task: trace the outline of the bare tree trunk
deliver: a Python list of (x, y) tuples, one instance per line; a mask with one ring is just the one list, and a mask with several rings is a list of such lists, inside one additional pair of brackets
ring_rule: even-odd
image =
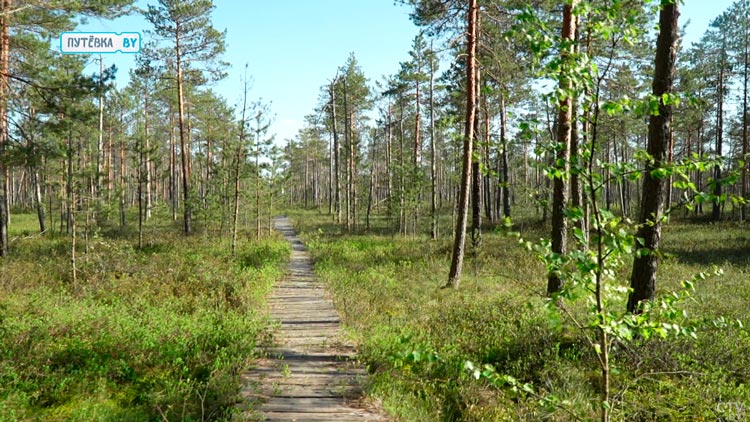
[[(502, 170), (501, 174), (503, 215), (507, 218), (511, 217), (510, 188), (508, 154), (507, 129), (507, 115), (504, 92), (501, 96), (501, 139), (502, 151), (501, 155), (502, 159)], [(525, 148), (524, 180), (526, 185), (528, 182), (528, 159), (527, 148)]]
[[(482, 175), (480, 169), (481, 160), (487, 158), (480, 158), (481, 152), (481, 144), (476, 147), (476, 142), (479, 132), (479, 116), (475, 116), (480, 108), (481, 100), (480, 88), (480, 71), (477, 65), (475, 81), (477, 87), (476, 96), (474, 127), (474, 150), (477, 154), (472, 154), (471, 191), (471, 202), (472, 214), (471, 233), (472, 247), (476, 249), (480, 247), (482, 242), (482, 216), (481, 212), (482, 206), (482, 198), (481, 191)], [(479, 15), (476, 26), (480, 29)]]
[(335, 84), (337, 83), (338, 75), (330, 85), (330, 104), (331, 110), (330, 114), (331, 118), (331, 123), (334, 145), (334, 171), (335, 185), (335, 200), (336, 220), (338, 224), (342, 223), (341, 191), (340, 168), (340, 152), (341, 148), (339, 143), (336, 112), (335, 91)]
[(386, 184), (387, 212), (389, 217), (392, 217), (393, 211), (393, 200), (392, 196), (393, 192), (393, 187), (392, 158), (393, 123), (392, 120), (392, 105), (389, 99), (387, 114), (386, 152)]
[[(491, 156), (491, 119), (488, 101), (488, 95), (485, 95), (482, 99), (484, 111), (484, 158), (487, 168), (490, 168)], [(490, 225), (494, 225), (495, 221), (495, 215), (493, 212), (494, 201), (493, 200), (493, 193), (491, 187), (493, 179), (487, 175), (489, 177), (483, 177), (483, 196), (483, 201), (485, 216)]]
[(329, 160), (328, 195), (328, 214), (333, 216), (334, 206), (333, 190), (334, 170), (334, 156), (335, 154), (333, 138), (331, 133), (331, 139), (329, 149)]
[(234, 181), (234, 190), (232, 224), (232, 237), (231, 248), (233, 257), (236, 253), (236, 249), (238, 233), (239, 202), (240, 196), (240, 180), (242, 165), (245, 160), (245, 151), (244, 147), (246, 126), (247, 96), (248, 85), (247, 82), (247, 64), (245, 67), (245, 76), (243, 84), (243, 103), (241, 115), (240, 128), (237, 148), (235, 156)]
[(42, 197), (41, 184), (39, 176), (39, 170), (34, 166), (30, 171), (32, 179), (32, 183), (34, 191), (34, 201), (37, 212), (40, 233), (45, 233), (46, 231), (45, 211)]
[[(748, 132), (750, 123), (750, 116), (748, 116), (748, 86), (750, 75), (750, 30), (744, 29), (743, 46), (743, 82), (742, 105), (742, 157), (743, 163), (742, 167), (741, 188), (741, 197), (748, 201), (748, 161), (750, 158), (748, 155), (748, 149), (750, 141)], [(740, 210), (740, 221), (745, 221), (747, 218), (747, 204), (742, 203)]]
[[(99, 112), (98, 133), (98, 137), (96, 163), (95, 197), (97, 204), (100, 198), (102, 186), (103, 163), (104, 137), (104, 90), (102, 89), (99, 96)], [(101, 53), (99, 56), (100, 72), (99, 77), (102, 78), (103, 74), (103, 59)]]
[[(723, 131), (723, 115), (725, 80), (724, 60), (722, 60), (719, 70), (717, 89), (717, 93), (716, 140), (716, 157), (722, 157)], [(722, 192), (722, 184), (721, 180), (722, 176), (721, 166), (714, 166), (714, 187), (713, 194), (717, 199), (714, 200), (712, 205), (712, 221), (718, 221), (721, 219), (721, 202), (718, 198)], [(722, 50), (721, 54), (724, 55), (724, 45), (722, 42)]]
[(370, 229), (370, 218), (373, 206), (373, 200), (375, 180), (375, 162), (374, 158), (375, 152), (375, 136), (373, 136), (370, 152), (372, 159), (370, 165), (369, 183), (368, 194), (368, 199), (366, 213), (366, 226), (365, 228), (368, 232)]
[(113, 160), (113, 126), (110, 118), (108, 126), (107, 167), (107, 204), (111, 207), (112, 194), (114, 177)]
[(68, 205), (70, 215), (69, 219), (71, 226), (72, 239), (71, 240), (71, 269), (72, 281), (73, 285), (77, 285), (77, 238), (76, 215), (76, 207), (75, 203), (76, 199), (75, 190), (71, 190), (71, 199), (72, 203)]
[(186, 124), (185, 119), (184, 88), (181, 51), (179, 24), (177, 24), (175, 43), (175, 52), (177, 80), (178, 108), (179, 106), (178, 119), (180, 138), (182, 173), (183, 201), (184, 215), (183, 226), (184, 234), (188, 235), (192, 233), (192, 206), (190, 196), (190, 169), (189, 158), (190, 152), (188, 148)]
[(151, 166), (150, 151), (150, 127), (149, 123), (150, 103), (150, 96), (147, 88), (146, 91), (144, 101), (144, 143), (143, 150), (145, 189), (145, 201), (144, 218), (147, 220), (151, 218), (152, 200), (151, 190), (152, 190)]
[[(119, 199), (120, 221), (120, 226), (124, 228), (126, 224), (126, 172), (125, 149), (125, 136), (122, 131), (118, 134), (120, 135), (119, 156), (119, 165), (120, 169), (119, 174)], [(124, 111), (121, 111), (120, 116), (120, 127), (123, 128), (124, 118)]]
[(436, 241), (439, 235), (438, 230), (437, 199), (437, 163), (435, 127), (434, 102), (434, 89), (435, 59), (432, 52), (432, 44), (430, 48), (431, 53), (429, 58), (430, 62), (429, 106), (430, 108), (430, 142), (431, 164), (430, 174), (431, 184), (431, 239)]
[(354, 140), (354, 127), (355, 113), (353, 107), (351, 108), (349, 120), (349, 147), (350, 145), (349, 154), (350, 154), (349, 161), (350, 189), (351, 210), (352, 226), (356, 231), (357, 228), (357, 174), (356, 163), (357, 155), (356, 146)]
[[(572, 43), (575, 37), (576, 23), (572, 11), (578, 0), (574, 0), (569, 4), (565, 5), (563, 12), (563, 19), (562, 38), (572, 44), (569, 49), (561, 51), (562, 64), (561, 75), (559, 85), (559, 89), (565, 93), (565, 97), (560, 101), (558, 114), (557, 131), (558, 152), (556, 158), (556, 166), (561, 175), (555, 178), (553, 188), (551, 248), (552, 252), (561, 255), (565, 254), (567, 250), (567, 220), (565, 216), (565, 210), (568, 200), (567, 174), (569, 173), (570, 163), (571, 134), (573, 110), (573, 96), (570, 92), (573, 85), (568, 73), (572, 71), (570, 63), (573, 48)], [(562, 287), (563, 281), (555, 270), (548, 274), (547, 294), (557, 293)]]
[(467, 101), (463, 148), (461, 184), (457, 212), (456, 225), (450, 271), (447, 285), (457, 289), (460, 283), (464, 257), (465, 248), (467, 217), (468, 213), (474, 133), (474, 123), (476, 116), (476, 92), (477, 88), (476, 73), (477, 22), (478, 14), (477, 0), (469, 0), (466, 42), (467, 62), (466, 91)]
[[(9, 72), (10, 24), (11, 0), (2, 0), (0, 4), (2, 8), (0, 20), (0, 134), (0, 156), (4, 155), (9, 137), (8, 133), (9, 129), (8, 120), (8, 86)], [(10, 209), (8, 201), (8, 185), (6, 176), (8, 173), (4, 160), (0, 160), (0, 257), (9, 255), (9, 247), (8, 230)]]
[[(630, 284), (632, 289), (627, 305), (628, 312), (637, 312), (639, 303), (654, 297), (658, 252), (661, 234), (661, 223), (665, 198), (666, 179), (652, 176), (655, 170), (663, 166), (667, 157), (672, 111), (672, 106), (660, 101), (658, 115), (650, 115), (647, 152), (654, 161), (647, 163), (643, 184), (643, 192), (637, 237), (643, 240), (643, 247), (648, 249), (651, 253), (635, 256)], [(678, 2), (663, 4), (660, 14), (660, 29), (657, 41), (653, 90), (654, 97), (661, 99), (663, 95), (672, 93), (679, 35), (677, 22), (679, 17)]]
[(140, 164), (137, 171), (137, 191), (138, 213), (138, 249), (143, 249), (143, 226), (145, 214), (143, 193), (144, 172), (144, 168), (146, 164), (145, 159), (144, 145), (138, 145), (139, 153), (139, 160)]

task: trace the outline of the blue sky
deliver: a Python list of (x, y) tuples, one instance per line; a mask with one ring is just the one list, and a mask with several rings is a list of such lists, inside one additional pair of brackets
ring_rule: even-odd
[[(215, 89), (233, 105), (240, 100), (242, 74), (246, 63), (253, 82), (250, 96), (270, 102), (275, 118), (272, 130), (280, 141), (294, 136), (301, 126), (305, 115), (311, 113), (317, 102), (320, 87), (333, 77), (338, 67), (343, 65), (349, 54), (354, 52), (364, 72), (373, 83), (384, 76), (397, 72), (400, 62), (406, 60), (412, 41), (418, 30), (408, 18), (409, 7), (394, 5), (394, 0), (215, 0), (216, 7), (213, 17), (214, 26), (220, 30), (227, 29), (227, 51), (223, 59), (230, 63), (227, 79), (217, 83)], [(690, 19), (685, 44), (697, 41), (713, 18), (729, 7), (733, 0), (686, 0), (682, 5), (681, 26)], [(130, 16), (115, 21), (93, 20), (80, 29), (102, 31), (145, 31), (149, 25), (139, 16)], [(105, 64), (115, 64), (119, 67), (118, 84), (127, 83), (127, 71), (135, 63), (132, 55), (117, 54), (105, 57)], [(141, 7), (149, 1), (138, 1)]]

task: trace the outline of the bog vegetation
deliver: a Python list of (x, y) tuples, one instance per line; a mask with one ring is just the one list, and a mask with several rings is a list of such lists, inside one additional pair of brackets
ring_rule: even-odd
[[(521, 1), (503, 0), (401, 0), (420, 31), (392, 75), (372, 81), (353, 53), (322, 82), (318, 103), (295, 138), (274, 141), (269, 104), (250, 98), (246, 72), (239, 104), (232, 107), (209, 83), (225, 77), (225, 34), (213, 28), (211, 0), (157, 0), (138, 10), (132, 0), (60, 2), (6, 1), (0, 3), (0, 420), (230, 420), (242, 371), (249, 366), (269, 324), (264, 318), (264, 295), (281, 274), (289, 249), (272, 231), (273, 215), (290, 212), (311, 248), (319, 276), (327, 283), (374, 379), (370, 390), (397, 421), (570, 420), (745, 420), (750, 414), (748, 332), (743, 321), (750, 293), (747, 281), (750, 252), (746, 233), (750, 131), (750, 1), (739, 0), (718, 14), (700, 40), (689, 45), (680, 41), (680, 2), (671, 0)], [(138, 12), (150, 27), (149, 36), (124, 86), (114, 85), (115, 68), (86, 69), (91, 57), (58, 54), (48, 42), (86, 17), (110, 18)]]

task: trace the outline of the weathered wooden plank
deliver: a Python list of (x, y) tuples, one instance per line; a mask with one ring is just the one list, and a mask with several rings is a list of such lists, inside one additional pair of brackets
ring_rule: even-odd
[(351, 359), (355, 356), (354, 348), (344, 340), (339, 324), (340, 318), (324, 286), (315, 279), (312, 261), (286, 219), (278, 219), (277, 227), (292, 245), (293, 249), (286, 278), (275, 287), (269, 299), (269, 317), (278, 324), (273, 331), (275, 339), (258, 354), (266, 357), (258, 360), (256, 368), (242, 377), (244, 386), (240, 393), (246, 404), (239, 409), (251, 409), (239, 413), (237, 418), (247, 421), (339, 421), (343, 422), (362, 421), (379, 421), (387, 419), (376, 411), (365, 409), (366, 405), (359, 400), (367, 377), (366, 371)]
[(321, 414), (298, 413), (292, 412), (267, 412), (263, 421), (266, 422), (320, 422), (325, 421), (348, 422), (371, 421), (381, 421), (386, 419), (379, 416), (368, 414), (352, 412), (348, 412)]
[(341, 413), (350, 412), (354, 413), (352, 409), (346, 405), (345, 399), (341, 398), (313, 397), (270, 397), (267, 401), (263, 402), (260, 408), (265, 412), (284, 412), (307, 413)]

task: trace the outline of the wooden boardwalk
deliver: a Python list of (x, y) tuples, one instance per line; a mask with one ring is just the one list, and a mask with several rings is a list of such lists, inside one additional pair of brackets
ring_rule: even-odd
[[(243, 389), (241, 393), (244, 403), (239, 421), (295, 421), (299, 422), (338, 421), (344, 422), (361, 421), (386, 421), (386, 419), (361, 398), (361, 384), (366, 381), (366, 372), (352, 361), (355, 355), (354, 348), (342, 339), (339, 316), (322, 284), (315, 279), (312, 262), (304, 244), (300, 241), (287, 218), (281, 217), (276, 219), (275, 226), (292, 245), (292, 253), (287, 276), (275, 288), (269, 300), (271, 318), (279, 324), (274, 337), (274, 344), (265, 347), (266, 357), (258, 361), (256, 368), (243, 376)], [(249, 403), (254, 410), (248, 410)]]

